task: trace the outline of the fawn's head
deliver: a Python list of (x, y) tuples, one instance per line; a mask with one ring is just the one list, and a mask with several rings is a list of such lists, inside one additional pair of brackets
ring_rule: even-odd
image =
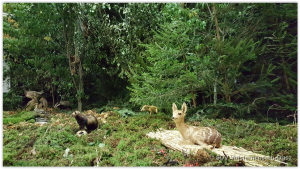
[(185, 114), (186, 116), (187, 107), (186, 103), (183, 103), (181, 110), (178, 110), (176, 105), (174, 102), (172, 106), (173, 113), (172, 120), (176, 122), (183, 122), (184, 120)]

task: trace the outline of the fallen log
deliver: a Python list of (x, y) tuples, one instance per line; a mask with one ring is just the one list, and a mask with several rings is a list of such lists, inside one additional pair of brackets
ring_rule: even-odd
[(221, 146), (223, 147), (210, 149), (211, 148), (206, 146), (194, 145), (186, 144), (183, 139), (182, 136), (179, 131), (175, 130), (168, 130), (160, 129), (155, 132), (150, 132), (145, 135), (151, 138), (155, 138), (162, 141), (163, 144), (167, 147), (171, 149), (179, 151), (189, 155), (195, 155), (198, 151), (199, 150), (208, 149), (217, 154), (216, 158), (219, 160), (225, 159), (229, 158), (235, 161), (243, 161), (245, 162), (245, 166), (285, 166), (288, 164), (284, 162), (283, 163), (282, 159), (274, 157), (267, 156), (249, 151), (241, 147), (229, 146), (223, 145)]

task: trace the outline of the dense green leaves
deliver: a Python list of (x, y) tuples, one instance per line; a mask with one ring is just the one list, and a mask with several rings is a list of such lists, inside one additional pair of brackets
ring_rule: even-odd
[[(3, 41), (4, 59), (11, 69), (4, 71), (4, 78), (10, 77), (11, 92), (22, 96), (21, 86), (28, 90), (44, 91), (48, 100), (58, 101), (63, 100), (82, 102), (86, 105), (104, 105), (109, 102), (130, 103), (134, 107), (140, 107), (144, 104), (152, 104), (158, 106), (160, 110), (170, 111), (172, 102), (180, 103), (188, 102), (199, 110), (215, 111), (220, 116), (244, 116), (248, 114), (266, 114), (270, 107), (275, 104), (279, 106), (271, 111), (284, 112), (284, 116), (296, 112), (297, 81), (297, 4), (284, 4), (222, 3), (216, 4), (198, 3), (50, 3), (6, 3), (3, 10), (9, 14), (3, 18), (3, 27), (4, 37)], [(79, 56), (80, 62), (73, 70), (71, 56)]]
[[(195, 106), (195, 99), (201, 102), (208, 110), (214, 99), (215, 108), (220, 115), (240, 116), (252, 112), (257, 112), (257, 107), (250, 106), (258, 99), (262, 97), (266, 100), (272, 100), (272, 93), (267, 92), (276, 86), (282, 78), (278, 77), (274, 78), (274, 72), (279, 68), (270, 60), (261, 60), (264, 55), (265, 50), (270, 45), (263, 43), (267, 37), (260, 38), (260, 32), (253, 32), (260, 29), (262, 20), (264, 13), (256, 10), (261, 7), (259, 4), (216, 4), (217, 15), (212, 15), (213, 4), (207, 4), (203, 5), (198, 8), (186, 8), (184, 4), (167, 4), (163, 10), (166, 20), (160, 31), (156, 31), (153, 41), (149, 44), (141, 45), (146, 47), (148, 66), (144, 73), (135, 75), (136, 83), (132, 85), (132, 101), (138, 104), (153, 104), (163, 108), (170, 108), (171, 102), (175, 102), (190, 101)], [(215, 19), (218, 20), (219, 31), (221, 36), (220, 40), (216, 39)], [(288, 50), (281, 45), (275, 52)], [(288, 24), (279, 24), (280, 29), (286, 29)], [(280, 64), (284, 69), (287, 75), (287, 67)], [(259, 109), (266, 111), (270, 106), (267, 106), (263, 109)], [(217, 97), (212, 98), (215, 92)], [(293, 81), (289, 77), (288, 82)], [(294, 43), (288, 43), (289, 46)], [(275, 6), (273, 10), (277, 10)], [(227, 24), (233, 22), (235, 24)], [(277, 100), (277, 104), (281, 101)]]

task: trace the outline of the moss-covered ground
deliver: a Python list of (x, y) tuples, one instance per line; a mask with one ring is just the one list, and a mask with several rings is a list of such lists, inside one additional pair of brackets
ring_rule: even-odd
[[(175, 129), (175, 125), (171, 118), (171, 114), (158, 113), (151, 116), (143, 112), (136, 112), (121, 110), (110, 110), (105, 123), (101, 121), (99, 128), (86, 135), (79, 137), (75, 134), (80, 129), (76, 121), (71, 115), (71, 111), (60, 112), (52, 112), (50, 116), (51, 120), (47, 124), (41, 125), (32, 123), (32, 118), (29, 118), (31, 112), (3, 112), (3, 154), (3, 165), (6, 166), (185, 166), (187, 163), (202, 166), (234, 166), (242, 164), (229, 160), (217, 160), (213, 158), (204, 163), (200, 161), (195, 157), (187, 156), (183, 153), (171, 150), (166, 147), (158, 140), (146, 137), (146, 132), (155, 131), (159, 128), (168, 129)], [(258, 124), (251, 120), (250, 121), (233, 119), (221, 119), (215, 119), (187, 120), (187, 124), (198, 126), (212, 126), (222, 133), (223, 138), (222, 145), (234, 145), (258, 153), (274, 157), (278, 156), (289, 157), (286, 161), (290, 166), (297, 166), (297, 127), (289, 126), (283, 126), (276, 123), (260, 123)], [(96, 109), (91, 111), (100, 118), (100, 114)], [(68, 154), (65, 154), (67, 148), (69, 150)], [(210, 155), (215, 155), (209, 151)]]

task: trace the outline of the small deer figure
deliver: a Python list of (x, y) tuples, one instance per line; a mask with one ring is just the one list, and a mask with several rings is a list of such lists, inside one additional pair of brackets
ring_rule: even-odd
[(155, 106), (144, 105), (140, 111), (148, 111), (151, 116), (152, 111), (153, 112), (157, 114), (158, 112), (158, 108)]
[(33, 97), (33, 99), (29, 101), (26, 105), (26, 108), (24, 108), (28, 111), (30, 111), (34, 109), (36, 103), (38, 103), (38, 101), (36, 97)]
[(184, 118), (186, 114), (187, 108), (187, 107), (186, 103), (183, 103), (182, 108), (182, 110), (178, 110), (176, 105), (177, 104), (173, 103), (172, 108), (173, 112), (173, 116), (172, 118), (175, 123), (177, 128), (181, 134), (184, 140), (190, 142), (188, 143), (196, 144), (207, 147), (212, 148), (212, 146), (217, 148), (221, 146), (221, 135), (217, 130), (207, 127), (202, 127), (190, 126), (186, 124), (185, 125)]

